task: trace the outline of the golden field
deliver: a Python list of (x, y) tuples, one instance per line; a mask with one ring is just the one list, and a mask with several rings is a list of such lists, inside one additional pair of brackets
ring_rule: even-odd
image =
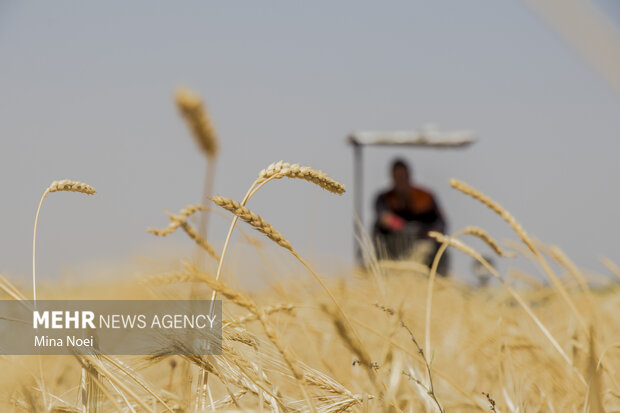
[[(275, 333), (280, 346), (288, 352), (302, 375), (298, 380), (253, 313), (225, 299), (224, 315), (231, 324), (224, 327), (224, 355), (195, 358), (176, 356), (158, 360), (134, 356), (114, 357), (125, 369), (108, 360), (93, 360), (88, 371), (106, 391), (98, 388), (99, 384), (80, 386), (81, 363), (72, 356), (27, 357), (23, 356), (3, 356), (1, 382), (3, 411), (136, 411), (168, 411), (164, 404), (174, 411), (246, 410), (281, 411), (439, 411), (438, 403), (446, 411), (492, 411), (484, 391), (495, 401), (495, 412), (520, 412), (615, 411), (619, 409), (617, 374), (620, 364), (617, 336), (620, 299), (616, 286), (583, 292), (567, 274), (568, 293), (586, 323), (585, 329), (552, 287), (518, 288), (519, 293), (569, 358), (565, 361), (546, 336), (503, 287), (475, 289), (449, 279), (437, 279), (434, 287), (430, 328), (431, 340), (430, 374), (411, 333), (424, 350), (428, 277), (417, 270), (390, 266), (331, 281), (328, 286), (351, 321), (360, 341), (334, 308), (331, 300), (311, 279), (274, 285), (273, 289), (241, 295), (254, 301)], [(118, 285), (87, 285), (56, 293), (54, 298), (171, 298), (187, 297), (192, 287), (182, 271)], [(196, 385), (201, 368), (212, 370), (208, 380), (209, 392), (202, 396)], [(309, 394), (311, 405), (304, 399), (302, 388)], [(200, 284), (201, 273), (194, 273), (195, 282)], [(82, 387), (88, 391), (83, 399), (80, 394)]]
[[(499, 412), (620, 412), (620, 390), (617, 373), (620, 369), (620, 296), (616, 283), (601, 284), (595, 275), (581, 270), (557, 248), (536, 242), (509, 212), (483, 193), (455, 179), (450, 185), (506, 221), (518, 238), (504, 247), (479, 227), (468, 227), (451, 235), (431, 234), (454, 254), (466, 253), (498, 281), (479, 289), (450, 278), (437, 277), (436, 264), (429, 268), (415, 262), (378, 262), (367, 239), (361, 241), (367, 265), (342, 274), (320, 275), (277, 229), (251, 210), (250, 199), (261, 187), (279, 179), (302, 180), (337, 195), (346, 188), (320, 170), (279, 161), (260, 171), (243, 200), (211, 196), (218, 147), (212, 126), (199, 98), (184, 90), (177, 95), (177, 104), (208, 160), (202, 205), (190, 205), (178, 213), (169, 213), (169, 227), (148, 230), (159, 237), (182, 231), (196, 243), (193, 263), (177, 263), (168, 271), (150, 271), (147, 275), (122, 281), (63, 284), (39, 283), (40, 299), (209, 299), (215, 294), (224, 301), (223, 354), (214, 356), (0, 356), (0, 404), (2, 412), (181, 412), (208, 411), (339, 412), (343, 411), (444, 412), (494, 411)], [(267, 288), (248, 290), (225, 258), (233, 231), (241, 231), (245, 241), (272, 271)], [(508, 257), (518, 254), (533, 262), (544, 278), (515, 269), (502, 275), (485, 257), (491, 254)], [(208, 212), (231, 218), (231, 227), (222, 248), (214, 248), (206, 234)], [(65, 191), (95, 194), (93, 187), (74, 181), (56, 181), (44, 192), (39, 209), (48, 194)], [(294, 279), (278, 275), (274, 253), (292, 256), (298, 265)], [(31, 295), (2, 276), (0, 284), (2, 299), (24, 300)], [(33, 252), (33, 294), (36, 298), (36, 224)], [(484, 243), (484, 255), (467, 245), (474, 238)], [(611, 261), (605, 261), (611, 276), (620, 278), (620, 271)]]

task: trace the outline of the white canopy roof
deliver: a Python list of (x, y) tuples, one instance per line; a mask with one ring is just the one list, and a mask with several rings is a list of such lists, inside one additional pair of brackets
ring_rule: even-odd
[(463, 147), (472, 144), (475, 140), (475, 134), (471, 131), (460, 131), (440, 132), (434, 127), (430, 126), (417, 131), (360, 131), (352, 133), (348, 138), (349, 143), (356, 145), (393, 145), (427, 147), (447, 148), (454, 147)]

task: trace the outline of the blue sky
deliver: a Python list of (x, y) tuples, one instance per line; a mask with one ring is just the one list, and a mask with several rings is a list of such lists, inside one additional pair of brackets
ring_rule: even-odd
[[(366, 217), (370, 217), (371, 194), (388, 184), (387, 165), (396, 154), (412, 161), (417, 182), (434, 189), (449, 218), (451, 231), (470, 224), (480, 225), (499, 238), (514, 237), (500, 218), (448, 187), (448, 178), (458, 177), (488, 193), (515, 214), (533, 235), (562, 247), (578, 264), (601, 271), (600, 254), (620, 261), (617, 239), (620, 198), (615, 184), (619, 171), (620, 101), (601, 77), (536, 15), (519, 1), (486, 2), (477, 0), (465, 2), (269, 2), (154, 2), (2, 2), (0, 8), (0, 169), (4, 179), (0, 210), (0, 274), (29, 277), (33, 218), (40, 195), (53, 179), (80, 179), (97, 187), (98, 195), (86, 200), (73, 193), (48, 198), (40, 222), (38, 266), (41, 277), (54, 277), (86, 263), (122, 261), (176, 243), (189, 254), (192, 246), (179, 236), (170, 241), (152, 238), (144, 229), (167, 224), (161, 209), (177, 210), (199, 200), (205, 165), (172, 102), (173, 90), (180, 85), (187, 85), (205, 98), (219, 133), (222, 151), (218, 165), (216, 193), (240, 199), (260, 169), (279, 159), (313, 165), (352, 187), (352, 156), (344, 140), (349, 131), (361, 129), (410, 129), (434, 122), (444, 129), (473, 129), (480, 141), (467, 151), (374, 150), (366, 155)], [(298, 249), (329, 264), (346, 264), (352, 249), (352, 192), (338, 198), (302, 182), (280, 182), (265, 188), (249, 205), (285, 234)], [(612, 2), (599, 3), (615, 19), (619, 9)], [(225, 238), (224, 225), (212, 227), (215, 240)], [(458, 258), (458, 268), (467, 271), (467, 260)]]

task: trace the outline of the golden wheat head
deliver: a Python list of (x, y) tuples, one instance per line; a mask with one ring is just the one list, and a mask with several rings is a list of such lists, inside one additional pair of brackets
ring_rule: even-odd
[(148, 228), (147, 232), (151, 233), (157, 236), (165, 236), (169, 235), (185, 223), (188, 218), (196, 212), (205, 210), (207, 208), (199, 204), (191, 204), (186, 206), (180, 211), (179, 215), (168, 213), (170, 222), (168, 227), (162, 229), (152, 228)]
[(262, 170), (259, 174), (259, 181), (264, 181), (268, 179), (280, 179), (284, 177), (302, 179), (311, 182), (335, 194), (343, 194), (345, 191), (345, 186), (331, 178), (326, 173), (308, 166), (301, 166), (298, 164), (292, 164), (282, 161), (281, 161), (270, 164), (267, 168)]
[(205, 238), (200, 235), (187, 221), (190, 216), (199, 211), (203, 211), (207, 209), (205, 206), (198, 204), (191, 204), (183, 208), (178, 215), (167, 212), (170, 221), (168, 226), (162, 229), (152, 228), (148, 228), (147, 232), (151, 233), (157, 236), (165, 237), (175, 232), (178, 228), (182, 228), (185, 232), (198, 246), (202, 248), (211, 256), (217, 260), (219, 260), (219, 256)]
[(485, 230), (479, 227), (475, 226), (469, 226), (460, 231), (464, 234), (470, 235), (478, 238), (488, 245), (498, 256), (503, 257), (507, 257), (512, 258), (516, 255), (513, 253), (504, 251), (496, 240)]
[(66, 180), (53, 181), (46, 191), (50, 193), (62, 191), (77, 192), (92, 195), (96, 193), (96, 190), (91, 186), (87, 184), (82, 182), (65, 179)]
[(528, 247), (528, 248), (534, 252), (536, 251), (535, 247), (529, 236), (523, 227), (510, 212), (505, 209), (498, 203), (478, 190), (461, 181), (454, 179), (450, 179), (450, 185), (461, 192), (474, 198), (493, 211), (505, 220)]
[(248, 209), (242, 206), (237, 202), (229, 198), (218, 196), (210, 198), (215, 204), (227, 210), (237, 216), (260, 232), (264, 234), (279, 245), (291, 251), (294, 251), (292, 245), (285, 239), (283, 235), (274, 228), (261, 217)]
[(183, 88), (179, 88), (176, 92), (175, 96), (177, 105), (187, 124), (195, 138), (201, 150), (203, 150), (208, 157), (216, 157), (218, 150), (218, 143), (215, 131), (213, 125), (200, 97), (188, 89)]

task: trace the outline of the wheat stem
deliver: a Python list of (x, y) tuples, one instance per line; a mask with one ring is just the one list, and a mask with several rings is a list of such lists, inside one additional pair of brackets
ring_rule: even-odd
[[(448, 242), (444, 240), (436, 253), (430, 270), (428, 286), (427, 287), (427, 296), (425, 322), (425, 345), (427, 354), (432, 356), (431, 349), (431, 318), (432, 304), (433, 288), (439, 262), (448, 246)], [(471, 235), (480, 239), (484, 242), (500, 257), (514, 257), (514, 254), (505, 252), (499, 245), (499, 243), (492, 238), (488, 232), (481, 228), (474, 226), (468, 226), (463, 229), (453, 234), (451, 238), (457, 238), (461, 235)]]
[(432, 230), (428, 235), (440, 242), (446, 242), (451, 246), (475, 259), (479, 262), (497, 279), (501, 282), (512, 296), (539, 328), (552, 345), (575, 372), (582, 383), (586, 384), (585, 380), (561, 347), (544, 325), (533, 312), (529, 306), (515, 290), (505, 282), (504, 278), (498, 273), (492, 265), (473, 249), (456, 238), (448, 237)]
[(44, 200), (49, 193), (49, 188), (45, 190), (42, 196), (36, 212), (34, 228), (33, 241), (33, 248), (32, 265), (33, 271), (32, 275), (33, 295), (33, 299), (36, 305), (37, 298), (36, 293), (36, 239), (38, 223), (40, 211)]
[(518, 221), (505, 209), (495, 201), (481, 192), (465, 183), (452, 178), (449, 183), (452, 187), (477, 200), (492, 210), (505, 220), (517, 234), (525, 245), (529, 248), (550, 278), (560, 294), (571, 310), (584, 330), (587, 330), (587, 326), (582, 316), (564, 287), (547, 262), (537, 249), (532, 240)]
[(60, 181), (53, 181), (49, 187), (44, 191), (37, 209), (34, 226), (33, 239), (33, 272), (32, 276), (33, 292), (33, 299), (36, 305), (37, 296), (36, 295), (36, 239), (38, 223), (41, 208), (44, 200), (47, 196), (50, 193), (62, 191), (74, 192), (78, 192), (90, 195), (94, 194), (96, 192), (94, 188), (82, 182), (69, 180), (62, 180)]
[(442, 242), (442, 243), (435, 256), (430, 270), (429, 279), (427, 287), (427, 297), (425, 319), (425, 346), (427, 353), (432, 356), (431, 347), (431, 314), (433, 290), (434, 283), (436, 276), (439, 261), (443, 255), (448, 246), (447, 242)]
[[(218, 280), (203, 272), (199, 275), (200, 280), (205, 283), (215, 291), (219, 292), (225, 297), (234, 303), (248, 310), (255, 315), (257, 319), (261, 324), (266, 335), (281, 355), (294, 377), (299, 386), (302, 393), (312, 412), (316, 413), (316, 409), (308, 393), (303, 379), (304, 375), (303, 371), (299, 368), (295, 359), (283, 345), (266, 317), (265, 312), (257, 306), (255, 302), (249, 297), (235, 290), (223, 282)], [(199, 272), (196, 268), (186, 265), (190, 272), (194, 273)]]
[[(425, 363), (424, 358), (417, 352), (413, 352), (408, 348), (398, 342), (393, 338), (379, 331), (357, 319), (352, 319), (355, 323), (377, 336), (389, 342), (391, 345), (407, 354), (422, 363)], [(483, 406), (473, 397), (463, 389), (446, 374), (432, 366), (431, 367), (432, 372), (442, 379), (470, 401), (472, 403), (478, 407), (482, 411), (486, 411), (486, 408)]]
[[(214, 182), (216, 165), (216, 155), (207, 156), (208, 159), (202, 197), (202, 205), (206, 205), (213, 191)], [(205, 208), (200, 215), (200, 218), (198, 226), (198, 234), (205, 242), (208, 238), (208, 227), (210, 214), (210, 210)], [(196, 259), (200, 266), (204, 266), (205, 257), (203, 249), (197, 247), (196, 252)], [(216, 254), (214, 256), (214, 251), (211, 252), (207, 249), (207, 253), (212, 256), (217, 260), (219, 260)], [(199, 247), (204, 247), (204, 245), (199, 245)]]
[[(215, 279), (218, 280), (220, 279), (223, 267), (223, 264), (233, 231), (236, 225), (238, 219), (238, 215), (234, 215), (226, 237), (224, 245), (221, 252)], [(242, 206), (244, 206), (252, 195), (252, 191), (256, 185), (256, 181), (247, 192), (240, 204)], [(211, 301), (215, 300), (217, 291), (213, 290)]]

